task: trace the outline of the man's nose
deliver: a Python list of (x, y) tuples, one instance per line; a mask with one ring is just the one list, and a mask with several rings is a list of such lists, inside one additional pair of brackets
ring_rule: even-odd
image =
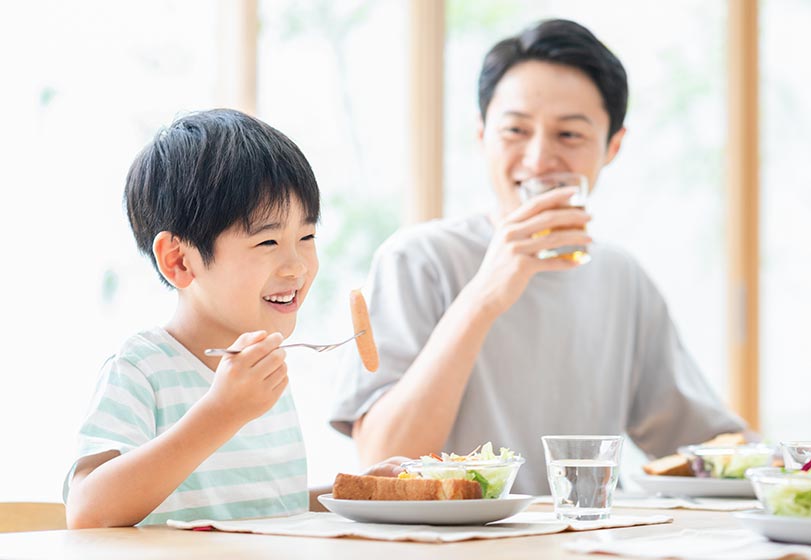
[(557, 150), (554, 141), (544, 134), (537, 134), (526, 145), (523, 161), (524, 166), (535, 176), (562, 170), (562, 162)]

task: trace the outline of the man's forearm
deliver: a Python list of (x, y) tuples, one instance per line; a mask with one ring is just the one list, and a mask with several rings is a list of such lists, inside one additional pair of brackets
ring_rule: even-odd
[(449, 435), (458, 412), (467, 382), (485, 339), (497, 315), (490, 312), (481, 305), (481, 297), (476, 297), (475, 290), (466, 288), (459, 295), (438, 323), (424, 348), (399, 382), (376, 402), (362, 420), (356, 423), (353, 435), (357, 443), (362, 463), (370, 464), (392, 455), (417, 456), (440, 450)]
[(330, 484), (329, 486), (309, 487), (309, 510), (315, 512), (322, 512), (329, 511), (316, 499), (320, 495), (332, 493), (332, 487)]

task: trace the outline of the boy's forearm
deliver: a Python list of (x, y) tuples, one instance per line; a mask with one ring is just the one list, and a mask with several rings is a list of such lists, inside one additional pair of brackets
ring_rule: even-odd
[(232, 437), (242, 426), (220, 420), (215, 403), (201, 400), (169, 430), (140, 447), (106, 462), (81, 479), (74, 479), (67, 504), (68, 527), (73, 528), (131, 526), (140, 522), (159, 505), (207, 458)]
[(393, 455), (417, 456), (438, 451), (447, 439), (457, 415), (468, 380), (484, 341), (496, 317), (482, 308), (480, 300), (472, 289), (465, 288), (459, 295), (438, 323), (423, 350), (399, 382), (376, 402), (362, 420), (356, 424), (353, 436), (357, 443), (362, 463), (369, 465)]

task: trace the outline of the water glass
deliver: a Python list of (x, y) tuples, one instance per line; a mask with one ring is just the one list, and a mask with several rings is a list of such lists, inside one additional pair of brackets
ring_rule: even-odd
[(621, 449), (623, 440), (622, 436), (558, 436), (542, 436), (546, 460), (548, 478), (556, 515), (560, 520), (597, 520), (609, 518), (613, 500), (613, 495), (618, 480)]
[[(525, 180), (520, 185), (519, 192), (521, 200), (525, 202), (532, 198), (555, 188), (570, 187), (577, 187), (577, 191), (569, 200), (568, 206), (581, 208), (585, 209), (589, 191), (588, 179), (584, 175), (571, 172), (555, 172)], [(583, 264), (589, 262), (591, 258), (587, 251), (587, 247), (582, 245), (568, 245), (540, 251), (537, 256), (541, 259), (562, 258)], [(551, 229), (534, 233), (532, 237), (539, 237), (550, 234)]]

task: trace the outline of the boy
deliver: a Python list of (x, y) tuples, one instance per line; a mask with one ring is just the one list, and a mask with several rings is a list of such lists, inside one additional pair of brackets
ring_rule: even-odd
[[(72, 528), (162, 523), (169, 519), (229, 519), (300, 513), (308, 508), (305, 451), (293, 400), (289, 391), (285, 353), (278, 345), (295, 329), (296, 312), (307, 295), (318, 268), (314, 237), (320, 209), (318, 188), (310, 166), (296, 145), (281, 133), (254, 118), (232, 110), (214, 110), (185, 116), (160, 133), (136, 158), (126, 179), (125, 206), (140, 251), (149, 256), (164, 283), (178, 291), (177, 309), (166, 326), (133, 335), (105, 365), (89, 415), (81, 429), (79, 457), (65, 483), (68, 525)], [(204, 348), (227, 347), (241, 351), (221, 359), (204, 356)], [(394, 464), (380, 464), (372, 474), (397, 474)]]

